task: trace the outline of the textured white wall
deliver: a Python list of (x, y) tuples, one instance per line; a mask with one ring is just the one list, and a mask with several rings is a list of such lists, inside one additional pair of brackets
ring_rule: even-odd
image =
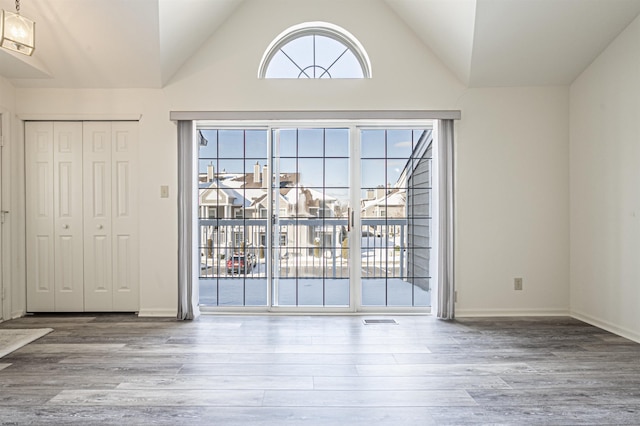
[[(458, 195), (457, 269), (459, 284), (460, 312), (485, 314), (566, 312), (568, 308), (568, 191), (568, 94), (566, 88), (488, 89), (467, 90), (399, 19), (385, 3), (375, 0), (341, 1), (250, 0), (242, 4), (232, 16), (162, 90), (61, 90), (17, 89), (17, 113), (65, 116), (141, 113), (140, 146), (141, 313), (149, 315), (175, 314), (177, 289), (176, 128), (168, 119), (171, 110), (243, 110), (462, 109), (462, 121), (457, 125)], [(324, 20), (344, 27), (363, 43), (372, 61), (373, 80), (296, 81), (256, 79), (259, 61), (269, 42), (287, 27), (309, 20)], [(524, 277), (524, 292), (512, 291), (513, 276)], [(159, 185), (170, 185), (170, 199), (159, 199)]]
[(637, 18), (591, 65), (572, 85), (570, 91), (571, 114), (570, 118), (571, 138), (570, 146), (571, 172), (570, 178), (571, 204), (570, 216), (571, 220), (571, 309), (573, 314), (595, 324), (640, 341), (640, 317), (637, 312), (640, 301), (640, 32), (640, 18)]

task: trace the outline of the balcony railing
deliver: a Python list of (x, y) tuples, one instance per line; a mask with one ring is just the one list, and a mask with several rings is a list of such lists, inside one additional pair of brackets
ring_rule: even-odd
[[(361, 220), (360, 240), (360, 255), (356, 262), (350, 261), (350, 242), (347, 236), (347, 218), (288, 218), (278, 220), (274, 225), (274, 236), (271, 250), (265, 245), (269, 219), (199, 219), (200, 278), (263, 278), (267, 276), (268, 256), (272, 256), (273, 277), (296, 278), (300, 277), (317, 278), (348, 279), (350, 267), (361, 268), (361, 278), (391, 278), (411, 280), (418, 275), (422, 278), (428, 279), (424, 272), (416, 273), (416, 260), (411, 258), (417, 249), (428, 253), (430, 247), (409, 247), (409, 236), (411, 220), (406, 218), (365, 218)], [(233, 255), (244, 257), (244, 265), (236, 267), (233, 262)]]

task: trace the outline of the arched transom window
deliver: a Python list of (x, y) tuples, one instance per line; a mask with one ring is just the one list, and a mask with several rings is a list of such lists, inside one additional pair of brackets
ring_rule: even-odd
[(345, 30), (335, 25), (323, 22), (311, 22), (294, 26), (281, 33), (269, 46), (263, 56), (259, 69), (258, 78), (371, 78), (371, 67), (369, 59), (363, 47), (355, 37)]

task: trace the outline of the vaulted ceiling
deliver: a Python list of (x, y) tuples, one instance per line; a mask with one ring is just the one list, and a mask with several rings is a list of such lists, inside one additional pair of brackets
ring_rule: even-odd
[[(180, 68), (214, 33), (242, 2), (255, 0), (31, 0), (22, 2), (22, 13), (37, 22), (37, 47), (33, 58), (0, 49), (0, 74), (18, 87), (106, 88), (162, 88)], [(640, 12), (640, 0), (383, 0), (440, 59), (463, 83), (471, 87), (500, 86), (565, 85), (572, 82)], [(0, 8), (14, 10), (14, 0), (0, 0)]]

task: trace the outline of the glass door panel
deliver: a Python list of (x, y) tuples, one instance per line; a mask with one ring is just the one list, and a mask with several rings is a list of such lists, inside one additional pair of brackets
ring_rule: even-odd
[(419, 129), (372, 129), (360, 131), (361, 209), (360, 213), (361, 303), (363, 307), (430, 307), (429, 271), (431, 207), (431, 130)]
[(350, 307), (348, 217), (350, 210), (349, 169), (349, 129), (313, 128), (288, 129), (273, 130), (274, 182), (272, 194), (274, 218), (272, 249), (273, 279), (274, 284), (273, 305), (285, 307)]
[(204, 306), (267, 306), (267, 289), (266, 236), (268, 225), (267, 206), (267, 195), (270, 189), (267, 171), (267, 130), (242, 129), (238, 130), (206, 129), (200, 130), (198, 193), (199, 250), (200, 262), (200, 304)]

